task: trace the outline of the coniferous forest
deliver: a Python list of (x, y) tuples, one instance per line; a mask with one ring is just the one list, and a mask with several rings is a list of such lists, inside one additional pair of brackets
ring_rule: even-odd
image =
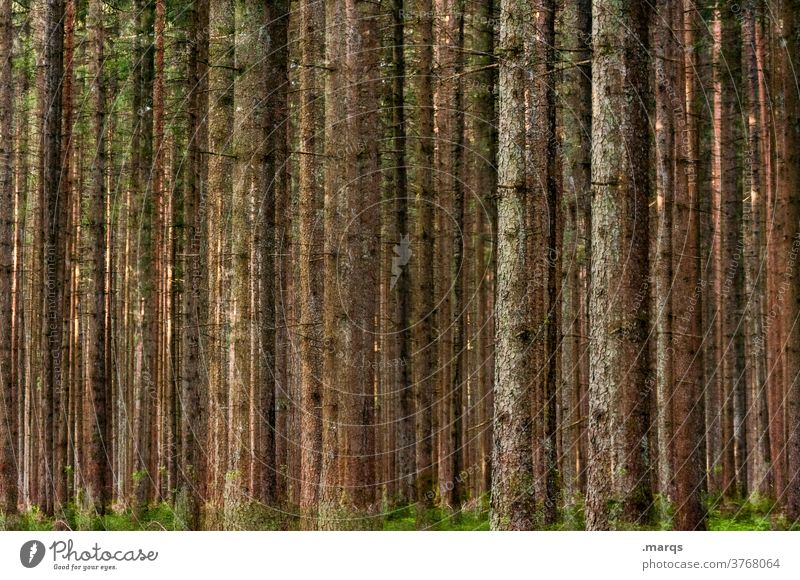
[(793, 529), (800, 518), (800, 0), (0, 0), (0, 529), (681, 529)]

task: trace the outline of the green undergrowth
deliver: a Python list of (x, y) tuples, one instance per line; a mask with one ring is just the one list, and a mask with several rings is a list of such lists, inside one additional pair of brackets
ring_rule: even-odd
[[(46, 531), (57, 530), (135, 531), (186, 530), (186, 525), (179, 509), (164, 503), (138, 510), (121, 510), (99, 515), (70, 503), (57, 517), (47, 517), (36, 508), (15, 516), (0, 516), (0, 530)], [(485, 498), (460, 511), (443, 508), (432, 509), (420, 514), (413, 505), (383, 510), (381, 516), (370, 515), (371, 525), (349, 526), (349, 529), (377, 529), (387, 531), (484, 531), (489, 530), (488, 500)], [(710, 498), (707, 503), (709, 531), (800, 530), (800, 524), (791, 525), (770, 500), (759, 498), (737, 500)], [(206, 511), (206, 529), (270, 530), (298, 530), (304, 527), (295, 510), (289, 508), (280, 510), (258, 505), (241, 505), (234, 513)], [(549, 530), (582, 530), (584, 525), (582, 505), (577, 502), (569, 509), (563, 510), (559, 524), (548, 527)], [(669, 520), (662, 518), (670, 513), (668, 506), (661, 505), (657, 511), (662, 517), (653, 525), (625, 526), (630, 530), (667, 530), (671, 528)]]
[(418, 530), (441, 531), (484, 531), (489, 529), (488, 511), (482, 509), (455, 511), (444, 509), (436, 509), (430, 510), (421, 516), (418, 523), (418, 515), (415, 506), (408, 506), (385, 513), (383, 531), (407, 531)]
[(751, 498), (740, 500), (727, 500), (723, 501), (718, 499), (709, 502), (708, 529), (716, 531), (733, 531), (800, 530), (800, 525), (797, 523), (791, 524), (775, 505), (774, 501), (766, 498)]
[(44, 531), (61, 530), (70, 531), (168, 531), (181, 530), (182, 526), (178, 525), (174, 510), (168, 504), (161, 504), (136, 511), (126, 510), (115, 511), (102, 514), (87, 510), (70, 503), (55, 517), (47, 517), (36, 507), (16, 516), (3, 518), (0, 529), (27, 531)]

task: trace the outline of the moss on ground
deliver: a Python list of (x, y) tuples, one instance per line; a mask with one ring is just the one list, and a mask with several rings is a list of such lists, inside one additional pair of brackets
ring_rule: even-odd
[[(162, 530), (168, 531), (185, 529), (182, 519), (170, 505), (163, 503), (137, 511), (123, 510), (100, 515), (92, 513), (81, 507), (70, 503), (57, 518), (46, 517), (36, 508), (16, 516), (0, 518), (0, 529), (35, 531), (67, 530), (126, 531), (147, 530), (151, 531)], [(378, 519), (370, 515), (371, 524), (357, 529), (381, 529), (387, 531), (411, 531), (421, 529), (435, 531), (489, 531), (488, 499), (484, 498), (467, 509), (459, 511), (442, 508), (428, 510), (421, 519), (414, 505), (399, 507), (385, 510)], [(716, 531), (750, 531), (800, 529), (797, 523), (792, 527), (769, 500), (753, 498), (746, 500), (730, 500), (708, 499), (708, 529)], [(292, 508), (279, 510), (255, 505), (241, 508), (239, 529), (258, 530), (300, 530), (300, 519)], [(579, 530), (583, 528), (582, 506), (577, 502), (551, 530)], [(657, 525), (646, 527), (631, 527), (626, 529), (653, 530), (668, 529), (663, 520)], [(210, 527), (220, 529), (211, 517)], [(418, 521), (426, 522), (421, 528)]]

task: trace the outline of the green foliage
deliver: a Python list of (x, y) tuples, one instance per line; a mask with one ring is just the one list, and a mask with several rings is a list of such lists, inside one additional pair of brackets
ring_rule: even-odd
[[(433, 509), (428, 511), (422, 519), (429, 523), (422, 529), (440, 531), (484, 531), (489, 530), (488, 510), (481, 507), (475, 510), (469, 510), (453, 511), (441, 509)], [(383, 529), (385, 531), (410, 531), (417, 530), (417, 514), (415, 505), (410, 505), (395, 510), (385, 515)]]
[(46, 517), (39, 509), (35, 507), (23, 513), (13, 522), (13, 526), (8, 528), (23, 531), (51, 531), (55, 529), (64, 529), (82, 531), (136, 531), (181, 530), (176, 521), (174, 510), (168, 504), (164, 503), (142, 509), (138, 514), (131, 510), (122, 510), (100, 514), (96, 512), (85, 502), (67, 504), (56, 518)]
[(657, 494), (654, 498), (656, 521), (657, 528), (660, 530), (669, 530), (673, 529), (674, 506), (673, 505), (669, 498), (661, 494)]
[(562, 518), (560, 522), (554, 526), (553, 530), (558, 531), (580, 531), (585, 529), (584, 502), (582, 497), (576, 497), (570, 504), (562, 508), (561, 513)]
[(781, 519), (778, 513), (774, 502), (766, 498), (755, 497), (747, 500), (732, 501), (734, 500), (722, 501), (715, 497), (710, 501), (708, 523), (708, 529), (716, 531), (761, 531), (775, 529), (779, 529)]
[(30, 509), (22, 513), (17, 523), (18, 527), (17, 529), (27, 531), (49, 531), (53, 530), (53, 522), (45, 517), (39, 509), (39, 508), (35, 506)]
[[(105, 531), (186, 530), (185, 520), (179, 510), (164, 502), (136, 510), (124, 509), (101, 514), (94, 512), (89, 501), (79, 501), (66, 506), (56, 518), (48, 518), (36, 507), (14, 517), (0, 516), (0, 530), (48, 531), (58, 529)], [(489, 530), (489, 509), (488, 496), (470, 502), (470, 508), (456, 511), (441, 507), (427, 510), (420, 518), (415, 505), (402, 506), (379, 514), (352, 514), (337, 513), (337, 520), (346, 517), (353, 525), (344, 526), (350, 529), (381, 529), (385, 531), (485, 531)], [(758, 497), (737, 501), (708, 498), (708, 529), (715, 531), (752, 531), (800, 529), (797, 524), (792, 525), (781, 515), (773, 500)], [(206, 506), (204, 510), (204, 529), (273, 530), (294, 530), (300, 528), (300, 520), (294, 507), (286, 506), (282, 509), (273, 508), (256, 502), (246, 501), (227, 507), (226, 522), (222, 525), (221, 507)], [(562, 511), (562, 521), (548, 529), (556, 531), (584, 529), (584, 507), (579, 498)], [(656, 497), (657, 511), (663, 516), (653, 525), (621, 525), (616, 529), (635, 530), (671, 530), (672, 507)]]

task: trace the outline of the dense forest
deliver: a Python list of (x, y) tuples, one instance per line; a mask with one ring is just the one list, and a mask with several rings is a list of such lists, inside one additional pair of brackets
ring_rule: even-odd
[(800, 511), (800, 0), (0, 0), (0, 528), (109, 528), (123, 524), (190, 529), (718, 529), (728, 524), (763, 529), (797, 528)]

